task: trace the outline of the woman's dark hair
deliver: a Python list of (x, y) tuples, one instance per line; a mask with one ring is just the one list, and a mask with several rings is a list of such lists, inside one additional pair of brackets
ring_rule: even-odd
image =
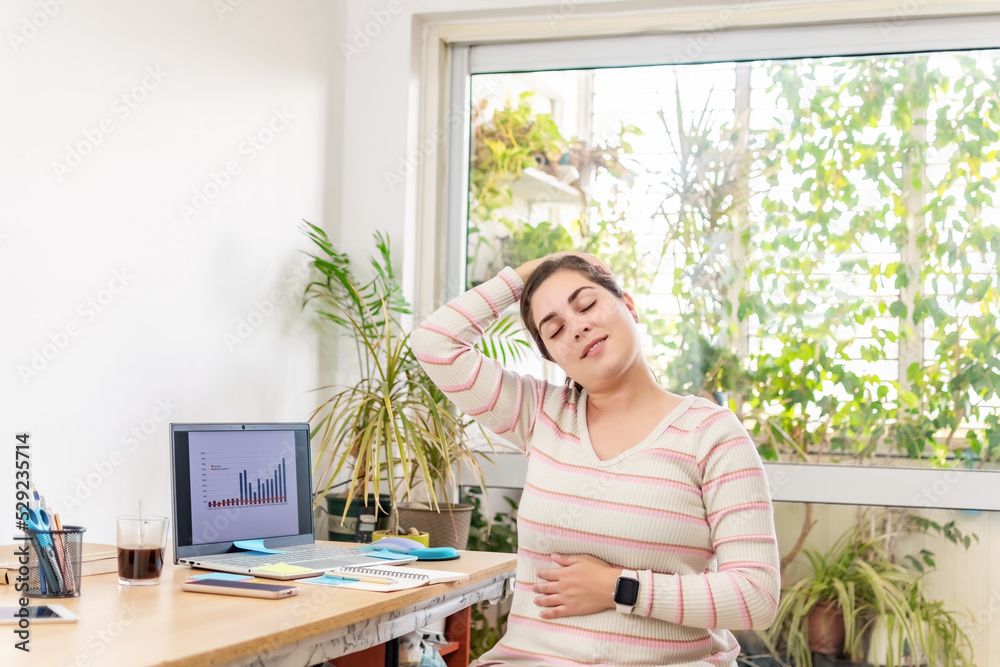
[(605, 289), (620, 299), (624, 298), (624, 293), (613, 276), (579, 255), (569, 254), (544, 261), (531, 273), (522, 290), (520, 301), (520, 312), (523, 323), (544, 359), (552, 361), (532, 316), (532, 297), (537, 288), (548, 278), (559, 271), (566, 270), (577, 272), (590, 281)]

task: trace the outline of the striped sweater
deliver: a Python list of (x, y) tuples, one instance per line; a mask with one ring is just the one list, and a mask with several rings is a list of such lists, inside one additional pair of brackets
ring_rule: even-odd
[[(431, 378), (464, 412), (525, 451), (528, 457), (527, 476), (517, 520), (519, 545), (515, 587), (507, 633), (476, 665), (735, 665), (739, 647), (729, 629), (767, 628), (774, 616), (779, 588), (779, 561), (769, 491), (759, 456), (748, 434), (732, 412), (701, 398), (687, 396), (643, 441), (608, 461), (597, 458), (587, 434), (587, 393), (507, 371), (473, 347), (485, 328), (519, 297), (523, 283), (513, 269), (505, 268), (498, 276), (453, 300), (421, 324), (410, 337), (414, 352)], [(631, 614), (609, 611), (550, 620), (540, 619), (533, 589), (539, 569), (555, 567), (552, 554), (589, 554), (622, 569), (638, 570), (639, 598)]]

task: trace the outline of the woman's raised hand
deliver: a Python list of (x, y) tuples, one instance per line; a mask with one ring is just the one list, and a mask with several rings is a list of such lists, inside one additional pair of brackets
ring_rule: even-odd
[(597, 267), (603, 272), (609, 275), (613, 275), (609, 268), (597, 257), (588, 253), (577, 251), (560, 251), (536, 259), (530, 260), (519, 267), (515, 269), (522, 281), (526, 281), (537, 267), (547, 260), (558, 259), (564, 256), (573, 255), (583, 258), (593, 265)]

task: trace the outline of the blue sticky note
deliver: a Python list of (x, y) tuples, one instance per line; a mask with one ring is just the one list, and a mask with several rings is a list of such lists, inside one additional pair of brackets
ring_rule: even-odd
[(259, 539), (257, 540), (250, 540), (234, 541), (234, 545), (238, 548), (257, 553), (270, 554), (278, 554), (285, 553), (287, 551), (271, 549), (264, 546), (264, 539)]
[(216, 580), (239, 581), (249, 580), (255, 577), (252, 575), (244, 575), (228, 573), (216, 573), (212, 572), (188, 577), (188, 579), (199, 580), (212, 579)]

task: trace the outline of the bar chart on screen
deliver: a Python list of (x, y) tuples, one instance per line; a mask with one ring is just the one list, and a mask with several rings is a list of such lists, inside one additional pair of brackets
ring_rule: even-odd
[(205, 431), (190, 434), (188, 462), (190, 485), (187, 497), (190, 503), (193, 544), (203, 544), (281, 536), (293, 534), (300, 524), (300, 511), (303, 507), (302, 490), (308, 500), (308, 482), (299, 479), (294, 434), (289, 431), (240, 431)]
[(280, 452), (254, 451), (238, 452), (215, 452), (203, 454), (201, 463), (203, 501), (208, 509), (215, 509), (233, 507), (258, 507), (272, 505), (282, 505), (287, 503), (289, 486), (287, 462)]

